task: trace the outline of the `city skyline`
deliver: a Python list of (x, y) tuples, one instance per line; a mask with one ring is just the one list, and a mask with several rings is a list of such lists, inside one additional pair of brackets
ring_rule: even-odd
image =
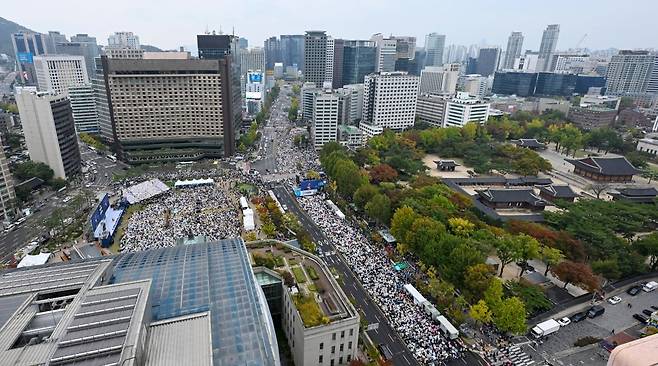
[[(623, 49), (658, 48), (657, 41), (646, 30), (658, 5), (646, 0), (635, 2), (633, 7), (618, 8), (611, 0), (601, 1), (596, 8), (583, 3), (573, 3), (560, 0), (554, 6), (539, 9), (536, 5), (518, 1), (509, 1), (493, 6), (483, 0), (478, 0), (470, 6), (468, 14), (459, 5), (450, 3), (442, 4), (438, 10), (436, 4), (426, 1), (414, 1), (403, 8), (389, 6), (381, 2), (365, 1), (349, 4), (350, 12), (345, 12), (347, 1), (332, 2), (329, 8), (325, 2), (304, 3), (295, 1), (279, 3), (274, 7), (262, 1), (229, 4), (194, 0), (184, 7), (173, 1), (158, 2), (147, 0), (137, 5), (119, 0), (101, 13), (79, 0), (67, 0), (62, 2), (40, 4), (40, 12), (26, 12), (17, 2), (3, 5), (3, 17), (39, 32), (45, 33), (50, 30), (58, 30), (68, 36), (78, 33), (88, 33), (98, 38), (99, 43), (106, 44), (108, 36), (115, 31), (131, 31), (140, 36), (141, 42), (164, 49), (175, 49), (182, 45), (192, 51), (196, 51), (194, 35), (214, 30), (237, 34), (248, 39), (250, 46), (262, 46), (264, 40), (270, 36), (284, 34), (302, 34), (307, 30), (321, 29), (336, 38), (351, 39), (369, 39), (372, 34), (380, 32), (386, 35), (408, 35), (422, 39), (430, 32), (447, 35), (445, 44), (500, 46), (505, 47), (510, 32), (519, 31), (525, 33), (524, 49), (538, 49), (542, 34), (547, 24), (560, 24), (560, 38), (557, 45), (558, 51), (576, 47), (586, 33), (588, 37), (578, 46), (593, 49), (618, 48)], [(76, 9), (76, 16), (64, 22), (52, 15), (64, 8)], [(443, 14), (461, 14), (468, 15), (468, 23), (461, 16), (445, 16), (436, 27), (436, 10)], [(623, 27), (610, 31), (610, 25), (632, 17), (633, 22), (625, 22)], [(301, 14), (324, 14), (321, 22)], [(390, 23), (390, 14), (395, 14), (399, 21)], [(368, 14), (368, 24), (363, 24), (363, 14)], [(491, 14), (495, 14), (495, 22), (490, 21)], [(481, 24), (478, 28), (467, 24)], [(230, 5), (230, 12), (223, 11)], [(562, 2), (569, 7), (560, 6)]]

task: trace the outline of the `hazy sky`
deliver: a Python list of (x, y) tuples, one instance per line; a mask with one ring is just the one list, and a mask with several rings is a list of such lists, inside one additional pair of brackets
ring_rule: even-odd
[(311, 0), (303, 1), (281, 0), (213, 0), (112, 0), (104, 2), (84, 0), (34, 0), (29, 2), (15, 1), (3, 1), (0, 11), (1, 16), (37, 31), (59, 30), (68, 36), (78, 33), (87, 33), (97, 37), (99, 44), (107, 44), (107, 35), (118, 30), (132, 31), (139, 35), (141, 43), (171, 49), (182, 45), (192, 49), (196, 41), (195, 35), (214, 29), (230, 33), (233, 26), (237, 34), (247, 38), (250, 46), (262, 46), (264, 39), (272, 35), (287, 34), (300, 34), (309, 29), (325, 30), (335, 38), (356, 39), (367, 39), (374, 33), (417, 36), (419, 47), (424, 44), (424, 35), (432, 31), (447, 35), (446, 44), (478, 44), (499, 45), (505, 48), (510, 31), (522, 31), (525, 37), (524, 49), (538, 49), (542, 31), (549, 23), (558, 23), (561, 27), (558, 49), (564, 50), (574, 47), (585, 33), (587, 37), (581, 46), (593, 49), (616, 48), (658, 48), (658, 32), (655, 26), (658, 4), (656, 0), (463, 0), (459, 1), (433, 0)]

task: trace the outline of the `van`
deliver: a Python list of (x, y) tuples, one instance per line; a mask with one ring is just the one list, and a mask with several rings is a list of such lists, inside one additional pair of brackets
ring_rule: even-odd
[(596, 306), (593, 306), (588, 310), (587, 315), (590, 318), (594, 318), (604, 314), (605, 310), (606, 309), (599, 305), (594, 305)]
[(651, 292), (658, 288), (658, 282), (652, 281), (651, 281), (647, 283), (642, 288), (644, 292)]

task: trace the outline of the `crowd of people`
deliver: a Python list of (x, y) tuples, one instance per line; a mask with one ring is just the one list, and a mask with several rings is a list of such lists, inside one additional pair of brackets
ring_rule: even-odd
[(300, 204), (345, 259), (365, 288), (386, 316), (391, 324), (400, 335), (416, 358), (421, 364), (436, 365), (461, 356), (462, 347), (459, 343), (451, 341), (442, 334), (437, 323), (432, 320), (413, 300), (403, 288), (405, 282), (395, 270), (382, 249), (376, 246), (353, 225), (337, 216), (319, 196), (299, 198)]
[(208, 241), (230, 238), (239, 237), (241, 232), (241, 224), (238, 206), (239, 196), (230, 181), (222, 181), (212, 185), (174, 189), (139, 204), (144, 207), (132, 215), (129, 219), (120, 242), (120, 248), (122, 252), (143, 250), (162, 247), (168, 247), (176, 245), (178, 240), (183, 240), (188, 237), (202, 236)]

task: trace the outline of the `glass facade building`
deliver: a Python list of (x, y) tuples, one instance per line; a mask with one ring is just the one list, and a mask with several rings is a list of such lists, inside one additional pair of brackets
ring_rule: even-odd
[(525, 97), (534, 95), (537, 79), (537, 73), (509, 72), (496, 72), (494, 78), (492, 89), (492, 94), (515, 95)]
[(578, 75), (576, 81), (575, 92), (579, 94), (587, 94), (589, 89), (593, 87), (598, 88), (605, 88), (606, 81), (605, 77), (601, 76), (583, 75)]
[(114, 268), (108, 284), (122, 283), (147, 279), (151, 280), (150, 298), (152, 321), (209, 311), (211, 319), (213, 365), (278, 365), (277, 347), (271, 318), (267, 309), (267, 303), (252, 271), (247, 251), (241, 239), (229, 239), (213, 243), (186, 245), (132, 253), (121, 254), (114, 259)]
[(361, 40), (345, 40), (343, 48), (343, 66), (342, 79), (344, 85), (363, 83), (365, 75), (375, 72), (377, 57), (377, 50), (374, 42)]
[(535, 95), (542, 96), (570, 96), (574, 94), (576, 87), (577, 75), (572, 74), (541, 72), (538, 73), (535, 91)]

